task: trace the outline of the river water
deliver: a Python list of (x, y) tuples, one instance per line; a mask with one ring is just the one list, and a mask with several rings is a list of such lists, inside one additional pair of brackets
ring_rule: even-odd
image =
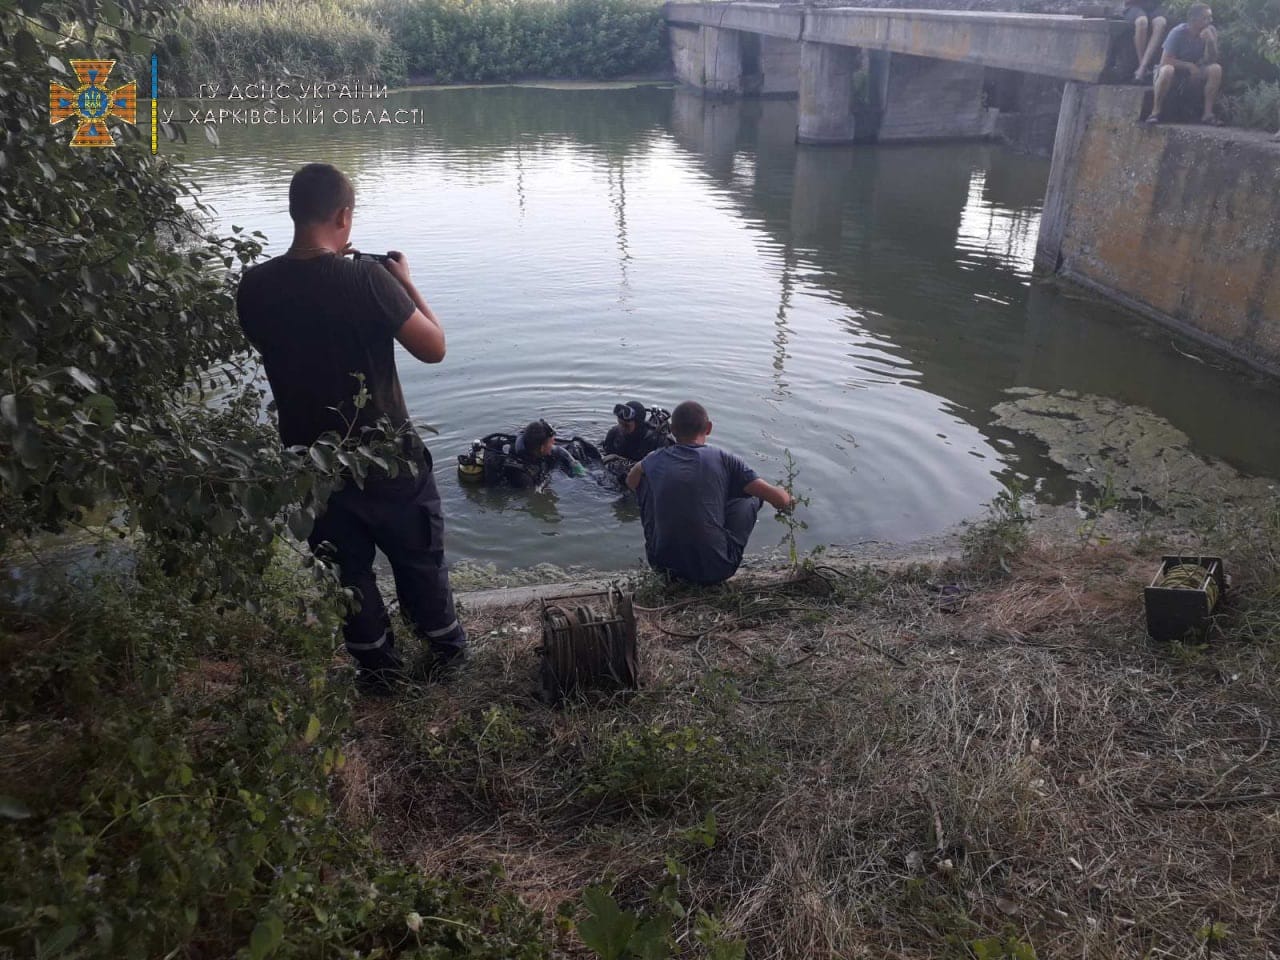
[[(544, 562), (618, 569), (643, 559), (642, 534), (634, 501), (589, 482), (558, 477), (545, 493), (473, 489), (458, 482), (455, 457), (475, 438), (544, 416), (563, 433), (602, 439), (615, 403), (633, 398), (670, 408), (687, 397), (704, 401), (715, 424), (712, 441), (737, 452), (772, 481), (782, 478), (788, 449), (798, 465), (797, 491), (810, 497), (800, 545), (905, 542), (939, 534), (982, 511), (1006, 478), (1017, 476), (1046, 501), (1067, 502), (1082, 493), (1035, 441), (995, 426), (991, 409), (1010, 387), (1077, 390), (1148, 407), (1189, 435), (1195, 450), (1259, 475), (1280, 476), (1280, 452), (1271, 437), (1280, 405), (1275, 387), (1194, 355), (1206, 352), (1106, 307), (1032, 282), (1031, 266), (1049, 163), (988, 145), (816, 148), (795, 146), (796, 105), (786, 101), (709, 102), (681, 90), (646, 86), (611, 88), (463, 88), (408, 91), (371, 106), (422, 110), (421, 125), (220, 126), (218, 147), (205, 143), (195, 127), (185, 152), (221, 225), (264, 230), (274, 254), (288, 247), (287, 183), (301, 163), (326, 159), (349, 172), (358, 194), (353, 241), (364, 250), (405, 250), (417, 284), (448, 330), (448, 356), (442, 366), (421, 366), (401, 351), (398, 364), (411, 414), (440, 431), (429, 439), (446, 511), (449, 557), (516, 568)], [(784, 531), (765, 508), (752, 543), (754, 553), (775, 549)]]

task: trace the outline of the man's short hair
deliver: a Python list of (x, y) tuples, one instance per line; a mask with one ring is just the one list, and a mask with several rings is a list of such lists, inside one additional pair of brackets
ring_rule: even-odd
[(349, 179), (336, 167), (329, 163), (308, 163), (295, 173), (289, 186), (289, 215), (296, 225), (318, 224), (328, 221), (343, 207), (354, 207), (355, 198), (354, 189)]
[(524, 432), (525, 450), (531, 453), (537, 452), (548, 439), (555, 436), (555, 430), (544, 420), (540, 419), (530, 422), (525, 428)]
[(682, 402), (676, 406), (672, 413), (670, 423), (672, 433), (677, 440), (682, 442), (691, 440), (704, 432), (710, 423), (706, 409), (699, 403), (691, 400)]
[(1198, 20), (1204, 20), (1210, 9), (1210, 5), (1203, 3), (1194, 3), (1187, 9), (1187, 21)]

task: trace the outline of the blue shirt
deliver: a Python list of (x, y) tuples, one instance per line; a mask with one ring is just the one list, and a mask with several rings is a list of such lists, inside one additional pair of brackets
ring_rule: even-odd
[(651, 452), (642, 461), (642, 476), (637, 491), (649, 565), (696, 583), (718, 583), (735, 573), (746, 544), (737, 540), (726, 527), (726, 507), (729, 500), (746, 497), (745, 489), (758, 475), (738, 457), (716, 447), (681, 443)]
[(1177, 26), (1170, 31), (1163, 44), (1163, 52), (1178, 60), (1198, 64), (1204, 56), (1206, 44), (1202, 32), (1199, 36), (1192, 33), (1187, 22)]

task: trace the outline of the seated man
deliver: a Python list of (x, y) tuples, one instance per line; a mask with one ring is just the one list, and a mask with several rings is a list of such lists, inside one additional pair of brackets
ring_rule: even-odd
[(543, 478), (556, 468), (562, 469), (569, 476), (584, 476), (587, 471), (564, 447), (558, 446), (555, 441), (555, 430), (544, 420), (540, 419), (529, 423), (517, 437), (513, 450), (514, 455), (528, 465), (541, 468)]
[(676, 444), (651, 452), (627, 474), (627, 487), (637, 492), (645, 537), (646, 555), (651, 567), (682, 580), (708, 585), (725, 581), (737, 571), (763, 499), (780, 511), (790, 510), (794, 501), (788, 492), (761, 479), (739, 457), (705, 444), (713, 426), (703, 405), (687, 400), (675, 408), (670, 422)]
[(1169, 99), (1184, 92), (1190, 93), (1194, 87), (1202, 87), (1204, 100), (1201, 119), (1202, 123), (1219, 126), (1223, 123), (1214, 115), (1214, 108), (1222, 80), (1222, 68), (1218, 62), (1217, 34), (1212, 25), (1212, 12), (1206, 4), (1196, 2), (1188, 10), (1188, 20), (1170, 31), (1164, 43), (1161, 62), (1155, 73), (1154, 104), (1147, 123), (1160, 123)]
[(648, 454), (665, 445), (662, 437), (649, 424), (646, 419), (648, 412), (644, 405), (636, 400), (616, 405), (613, 410), (617, 424), (609, 430), (601, 448), (603, 454), (617, 456), (632, 461), (641, 460)]
[(1153, 60), (1164, 36), (1167, 20), (1161, 13), (1159, 0), (1125, 0), (1124, 15), (1133, 26), (1133, 41), (1137, 59), (1137, 68), (1133, 76), (1134, 82), (1144, 82), (1150, 73)]

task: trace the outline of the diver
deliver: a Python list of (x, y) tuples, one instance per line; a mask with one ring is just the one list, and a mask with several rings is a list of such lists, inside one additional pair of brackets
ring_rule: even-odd
[(601, 458), (597, 448), (585, 439), (575, 436), (566, 440), (559, 439), (553, 427), (546, 420), (540, 419), (528, 424), (519, 434), (493, 433), (473, 442), (471, 452), (457, 456), (460, 480), (491, 486), (509, 486), (519, 488), (540, 487), (557, 469), (576, 478), (587, 474), (584, 463), (599, 464)]
[(633, 465), (650, 453), (672, 443), (669, 426), (670, 416), (666, 410), (658, 408), (647, 409), (641, 402), (634, 400), (615, 405), (613, 412), (617, 422), (608, 432), (601, 447), (605, 472), (613, 484), (623, 488), (627, 474)]
[(555, 430), (545, 419), (539, 419), (528, 424), (517, 438), (512, 450), (513, 454), (527, 465), (540, 468), (545, 477), (558, 468), (570, 476), (585, 476), (587, 472), (584, 466), (576, 460), (568, 448), (557, 443)]
[(613, 412), (617, 422), (607, 433), (601, 448), (603, 454), (619, 456), (631, 461), (641, 460), (649, 453), (671, 443), (669, 435), (663, 436), (660, 425), (650, 421), (661, 419), (665, 424), (665, 411), (655, 410), (651, 413), (641, 402), (633, 400), (615, 405)]

